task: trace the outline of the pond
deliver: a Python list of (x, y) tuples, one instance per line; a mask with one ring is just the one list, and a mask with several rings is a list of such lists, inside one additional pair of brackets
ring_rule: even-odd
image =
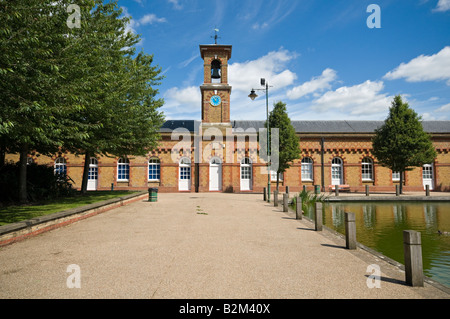
[[(338, 203), (324, 203), (323, 224), (345, 235), (344, 212), (351, 212), (355, 214), (356, 222), (356, 234), (358, 242), (377, 251), (390, 258), (404, 264), (403, 241), (403, 230), (413, 230), (421, 232), (424, 275), (450, 287), (450, 202), (342, 202)], [(310, 206), (305, 215), (314, 220), (314, 210)], [(440, 235), (438, 231), (448, 233)]]

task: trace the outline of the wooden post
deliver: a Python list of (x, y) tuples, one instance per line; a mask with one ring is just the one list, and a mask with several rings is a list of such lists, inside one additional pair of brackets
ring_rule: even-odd
[(267, 201), (267, 195), (266, 197), (267, 193), (266, 195), (267, 189), (268, 188), (264, 187), (264, 191), (263, 200), (266, 201)]
[(369, 196), (369, 185), (365, 185), (365, 190), (366, 196)]
[(345, 215), (345, 230), (346, 244), (346, 248), (352, 250), (356, 249), (356, 232), (355, 215), (354, 213), (346, 212)]
[(315, 230), (318, 231), (322, 231), (322, 225), (323, 221), (322, 212), (322, 203), (320, 202), (316, 202), (315, 205)]
[(430, 196), (430, 189), (429, 185), (424, 186), (426, 187), (426, 196)]
[(276, 190), (274, 190), (274, 206), (277, 207), (278, 205), (278, 191)]
[(422, 258), (421, 233), (416, 231), (409, 230), (405, 230), (403, 233), (404, 250), (405, 268), (405, 280), (408, 285), (415, 287), (423, 287), (424, 285), (423, 265)]
[(288, 200), (289, 196), (286, 192), (284, 195), (283, 193), (283, 212), (288, 212)]
[(296, 205), (296, 219), (300, 219), (301, 221), (302, 217), (302, 200), (300, 196), (298, 196), (296, 200), (297, 200)]

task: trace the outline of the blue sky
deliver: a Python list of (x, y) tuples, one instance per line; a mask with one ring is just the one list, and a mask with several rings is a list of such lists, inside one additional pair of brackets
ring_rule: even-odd
[[(280, 100), (286, 103), (291, 120), (385, 120), (393, 96), (401, 94), (414, 110), (426, 120), (450, 120), (450, 0), (284, 0), (119, 0), (119, 4), (133, 19), (128, 29), (143, 36), (137, 48), (154, 55), (154, 63), (160, 66), (165, 77), (158, 89), (165, 102), (163, 109), (167, 119), (201, 119), (200, 86), (203, 82), (203, 63), (199, 51), (199, 44), (213, 44), (214, 27), (219, 29), (219, 44), (233, 45), (232, 57), (229, 63), (229, 83), (232, 87), (231, 108), (231, 120), (264, 120), (266, 116), (264, 95), (252, 101), (248, 98), (251, 88), (260, 88), (260, 78), (265, 78), (271, 86), (269, 90), (269, 107)], [(367, 9), (370, 4), (378, 5), (381, 28), (369, 28), (366, 20), (375, 12)]]

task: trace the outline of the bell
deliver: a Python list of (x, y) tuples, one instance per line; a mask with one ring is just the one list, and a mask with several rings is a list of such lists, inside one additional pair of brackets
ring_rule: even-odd
[(221, 77), (219, 73), (219, 69), (215, 68), (213, 70), (212, 68), (212, 73), (211, 78), (214, 79), (220, 79)]

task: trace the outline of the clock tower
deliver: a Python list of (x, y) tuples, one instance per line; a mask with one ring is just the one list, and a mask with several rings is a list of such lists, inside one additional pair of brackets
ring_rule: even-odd
[(212, 45), (200, 45), (200, 50), (201, 56), (204, 62), (204, 82), (200, 87), (201, 92), (202, 114), (202, 123), (230, 123), (230, 101), (231, 87), (228, 83), (228, 61), (231, 57), (232, 47), (231, 45), (222, 45), (214, 44)]

